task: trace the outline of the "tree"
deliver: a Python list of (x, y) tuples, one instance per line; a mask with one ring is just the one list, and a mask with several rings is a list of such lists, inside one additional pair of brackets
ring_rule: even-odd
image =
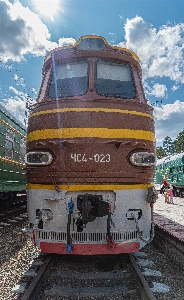
[(166, 136), (163, 142), (163, 148), (166, 156), (168, 155), (172, 155), (175, 151), (175, 145), (172, 140), (168, 135), (167, 138)]
[(175, 141), (174, 140), (175, 149), (177, 153), (182, 153), (180, 152), (184, 151), (184, 129), (183, 131), (179, 133)]
[(162, 146), (158, 146), (157, 148), (156, 146), (156, 154), (158, 159), (160, 159), (166, 156), (165, 152)]

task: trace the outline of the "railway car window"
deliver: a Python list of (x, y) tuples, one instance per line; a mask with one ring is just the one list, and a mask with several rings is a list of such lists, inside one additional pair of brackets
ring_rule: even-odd
[(51, 98), (56, 98), (73, 96), (82, 95), (86, 93), (88, 89), (88, 62), (84, 61), (79, 62), (71, 63), (59, 65), (55, 65), (53, 72), (53, 75), (51, 79), (48, 95)]
[(173, 175), (172, 178), (172, 182), (175, 183), (179, 180), (177, 180), (177, 175)]
[(11, 159), (13, 158), (13, 154), (14, 138), (14, 133), (10, 130), (8, 129), (6, 133), (5, 148), (5, 157)]
[(11, 159), (13, 158), (13, 143), (11, 141), (7, 140), (5, 142), (5, 157)]
[(135, 98), (136, 96), (133, 80), (131, 72), (130, 66), (126, 64), (119, 64), (110, 62), (102, 61), (98, 61), (97, 64), (96, 86), (96, 90), (98, 94), (110, 97), (120, 97), (130, 99)]
[(179, 174), (178, 177), (178, 181), (182, 181), (183, 179), (183, 174)]
[(21, 139), (20, 144), (20, 150), (19, 157), (19, 161), (23, 163), (25, 162), (26, 148), (26, 144), (24, 139)]

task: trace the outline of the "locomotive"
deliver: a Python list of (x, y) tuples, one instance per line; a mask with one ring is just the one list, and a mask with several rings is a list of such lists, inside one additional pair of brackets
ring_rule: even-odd
[(9, 210), (13, 205), (17, 205), (26, 202), (26, 184), (27, 182), (25, 168), (26, 140), (27, 133), (25, 126), (14, 117), (11, 113), (6, 110), (4, 106), (0, 104), (0, 211)]
[(157, 195), (154, 189), (153, 181), (155, 166), (155, 141), (153, 111), (153, 107), (148, 104), (142, 87), (140, 62), (138, 56), (130, 50), (109, 45), (104, 37), (92, 35), (81, 37), (73, 46), (59, 47), (49, 52), (45, 58), (42, 72), (43, 76), (36, 104), (32, 106), (28, 122), (27, 152), (26, 156), (28, 213), (30, 227), (25, 230), (31, 233), (33, 242), (42, 252), (63, 254), (84, 255), (115, 254), (136, 252), (152, 239), (154, 232), (152, 216), (153, 212), (153, 204), (156, 200)]
[(177, 197), (184, 197), (184, 152), (180, 152), (182, 153), (176, 153), (163, 158), (157, 160), (155, 173), (154, 182), (156, 187), (162, 192), (163, 178), (165, 173), (166, 174), (168, 175), (167, 180), (173, 187), (173, 195)]

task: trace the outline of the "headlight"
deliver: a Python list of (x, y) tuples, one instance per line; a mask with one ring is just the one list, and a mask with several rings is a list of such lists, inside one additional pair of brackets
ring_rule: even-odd
[(132, 154), (131, 153), (130, 159), (131, 163), (138, 166), (150, 166), (155, 165), (156, 161), (156, 158), (154, 153), (142, 152), (137, 152)]
[(51, 163), (53, 159), (52, 155), (50, 154), (52, 153), (46, 152), (28, 152), (25, 157), (25, 160), (26, 164), (31, 165), (47, 165)]

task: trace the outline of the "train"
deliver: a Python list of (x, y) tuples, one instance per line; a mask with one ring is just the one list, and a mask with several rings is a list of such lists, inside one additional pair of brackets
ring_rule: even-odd
[(156, 157), (155, 150), (155, 131), (153, 113), (153, 108), (146, 100), (142, 84), (142, 74), (139, 58), (134, 52), (128, 49), (110, 45), (104, 37), (93, 35), (82, 36), (73, 46), (59, 47), (49, 52), (45, 58), (42, 71), (42, 81), (36, 102), (31, 108), (28, 123), (26, 163), (27, 179), (27, 194), (29, 227), (24, 230), (29, 233), (35, 246), (39, 248), (40, 252), (77, 255), (99, 255), (129, 253), (136, 252), (152, 240), (154, 235), (153, 216), (153, 205), (158, 196), (153, 183)]
[(154, 183), (156, 188), (162, 193), (163, 187), (163, 178), (166, 173), (168, 175), (167, 180), (173, 187), (173, 195), (176, 197), (184, 197), (184, 152), (180, 152), (182, 153), (176, 153), (157, 160), (155, 172)]
[(26, 175), (25, 164), (26, 144), (27, 130), (25, 126), (14, 116), (0, 103), (0, 210), (1, 212), (10, 210), (12, 207), (22, 203), (26, 203), (26, 188), (27, 180)]

